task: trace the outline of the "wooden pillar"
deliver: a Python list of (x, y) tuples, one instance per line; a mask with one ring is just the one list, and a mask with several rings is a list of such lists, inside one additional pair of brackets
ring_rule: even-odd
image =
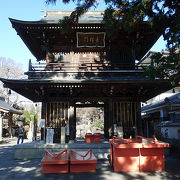
[[(46, 103), (44, 102), (42, 102), (41, 111), (41, 119), (44, 119), (46, 122)], [(45, 123), (46, 124), (44, 121), (44, 129), (42, 126), (41, 129), (41, 140), (45, 140)]]
[(112, 99), (110, 99), (108, 105), (108, 111), (109, 111), (108, 115), (109, 129), (108, 127), (109, 133), (109, 138), (111, 138), (114, 134), (114, 124), (113, 109), (113, 104)]
[(105, 101), (104, 112), (104, 134), (105, 138), (109, 139), (110, 138), (114, 135), (114, 125), (113, 110), (113, 104), (112, 99), (109, 99), (106, 103)]
[(0, 143), (2, 140), (2, 130), (3, 126), (2, 128), (3, 124), (3, 121), (1, 113), (0, 114)]
[(41, 119), (45, 119), (46, 117), (46, 106), (45, 102), (42, 102), (41, 111)]
[(109, 119), (108, 114), (108, 104), (106, 101), (104, 104), (104, 136), (107, 140), (109, 138), (108, 127), (108, 117)]
[(141, 111), (141, 106), (140, 102), (136, 102), (136, 117), (137, 131), (137, 135), (143, 136), (141, 135), (143, 135), (142, 132), (142, 126)]
[(75, 106), (74, 102), (70, 101), (69, 104), (69, 127), (70, 133), (69, 131), (70, 135), (69, 133), (70, 138), (69, 136), (70, 141), (75, 140), (76, 136), (76, 113)]
[(37, 120), (35, 114), (34, 117), (34, 125), (33, 138), (36, 142), (37, 139)]
[(9, 137), (12, 137), (12, 125), (13, 121), (12, 123), (12, 117), (13, 115), (10, 111), (9, 116)]

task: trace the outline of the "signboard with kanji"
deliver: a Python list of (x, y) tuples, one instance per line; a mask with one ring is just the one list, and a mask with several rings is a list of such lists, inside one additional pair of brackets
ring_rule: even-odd
[(105, 34), (104, 32), (98, 33), (87, 33), (77, 32), (77, 47), (81, 48), (84, 47), (105, 47)]

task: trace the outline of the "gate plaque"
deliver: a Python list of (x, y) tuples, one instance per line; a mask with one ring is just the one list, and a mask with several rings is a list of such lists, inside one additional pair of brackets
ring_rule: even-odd
[(78, 48), (87, 47), (105, 47), (105, 34), (104, 32), (98, 33), (87, 33), (77, 32), (77, 46)]

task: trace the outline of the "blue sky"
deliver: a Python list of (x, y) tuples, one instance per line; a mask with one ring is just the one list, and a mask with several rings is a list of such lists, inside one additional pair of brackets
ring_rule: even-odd
[[(3, 0), (5, 1), (1, 1), (0, 8), (0, 57), (4, 57), (12, 59), (18, 63), (23, 64), (23, 67), (24, 71), (27, 71), (28, 61), (30, 58), (34, 62), (36, 61), (35, 57), (34, 57), (25, 45), (14, 29), (13, 29), (11, 24), (8, 18), (12, 18), (20, 20), (31, 21), (41, 20), (40, 19), (42, 15), (43, 17), (43, 12), (40, 12), (40, 10), (73, 10), (74, 6), (73, 4), (69, 4), (57, 3), (56, 6), (52, 5), (47, 5), (45, 4), (45, 0)], [(160, 51), (165, 48), (165, 45), (162, 36), (151, 50), (156, 51)], [(102, 2), (98, 7), (98, 9), (103, 10), (104, 6)]]

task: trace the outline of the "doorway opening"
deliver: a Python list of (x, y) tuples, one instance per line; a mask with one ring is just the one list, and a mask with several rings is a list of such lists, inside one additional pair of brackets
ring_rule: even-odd
[(88, 133), (92, 133), (92, 134), (96, 133), (100, 133), (103, 137), (104, 133), (104, 107), (76, 107), (76, 139), (79, 140), (84, 140), (86, 134)]

